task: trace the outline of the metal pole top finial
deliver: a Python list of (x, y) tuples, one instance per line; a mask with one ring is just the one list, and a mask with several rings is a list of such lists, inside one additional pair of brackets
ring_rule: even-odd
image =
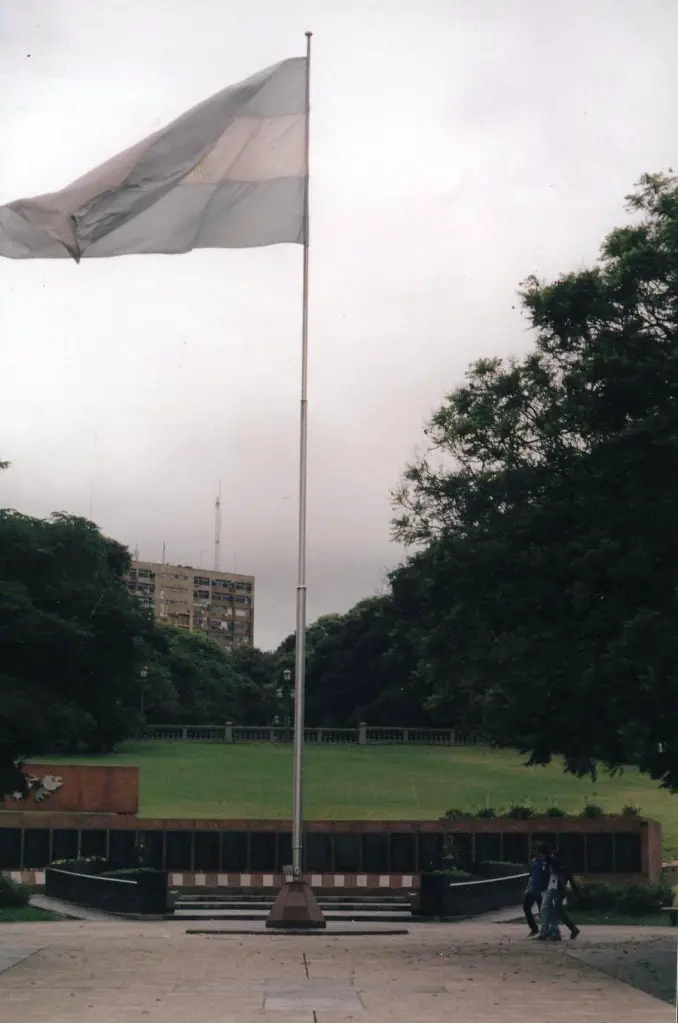
[(308, 38), (311, 38), (313, 34), (313, 32), (309, 30), (305, 32), (305, 36)]

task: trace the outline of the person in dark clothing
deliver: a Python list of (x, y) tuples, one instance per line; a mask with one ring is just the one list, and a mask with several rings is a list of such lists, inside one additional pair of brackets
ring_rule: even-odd
[(558, 892), (556, 900), (556, 912), (560, 921), (566, 926), (570, 933), (570, 940), (575, 940), (578, 936), (580, 931), (576, 924), (570, 918), (564, 907), (564, 901), (566, 896), (568, 883), (574, 895), (578, 895), (578, 886), (569, 868), (561, 862), (560, 878), (561, 882), (558, 888)]
[(549, 880), (549, 872), (547, 858), (543, 850), (539, 848), (535, 852), (530, 864), (530, 878), (524, 897), (523, 907), (524, 913), (529, 929), (531, 938), (539, 934), (539, 928), (536, 923), (534, 915), (534, 906), (541, 908), (542, 897)]
[(574, 940), (581, 933), (564, 909), (564, 901), (568, 884), (576, 895), (578, 888), (576, 882), (571, 872), (562, 861), (556, 852), (549, 852), (546, 858), (548, 873), (548, 882), (542, 901), (542, 910), (540, 914), (541, 923), (539, 936), (540, 940), (550, 940), (557, 941), (561, 940), (559, 925), (563, 923), (570, 932), (570, 939)]

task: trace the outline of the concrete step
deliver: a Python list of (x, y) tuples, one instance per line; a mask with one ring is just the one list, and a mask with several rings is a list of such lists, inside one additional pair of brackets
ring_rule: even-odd
[[(177, 909), (194, 911), (193, 910), (261, 910), (270, 909), (274, 902), (273, 898), (267, 899), (255, 900), (245, 903), (208, 899), (191, 901), (177, 900), (176, 905)], [(377, 902), (373, 903), (353, 903), (349, 901), (345, 902), (328, 903), (318, 899), (318, 903), (324, 911), (343, 911), (356, 913), (371, 912), (388, 912), (409, 913), (411, 909), (410, 904), (406, 902), (386, 905)]]
[[(250, 921), (265, 920), (270, 910), (269, 908), (260, 910), (242, 909), (232, 909), (210, 910), (178, 909), (169, 917), (178, 921), (232, 920)], [(411, 913), (383, 912), (351, 912), (330, 910), (323, 913), (328, 921), (345, 921), (400, 923), (411, 922), (412, 918)]]

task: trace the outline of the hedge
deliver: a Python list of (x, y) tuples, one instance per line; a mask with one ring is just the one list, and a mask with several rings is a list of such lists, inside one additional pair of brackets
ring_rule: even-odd
[(573, 906), (582, 910), (602, 911), (631, 916), (640, 916), (658, 914), (662, 908), (673, 906), (674, 892), (672, 886), (661, 884), (640, 885), (636, 884), (618, 885), (603, 883), (588, 883), (580, 886), (578, 896), (571, 898)]
[(486, 860), (473, 864), (473, 869), (479, 877), (487, 879), (494, 879), (519, 875), (523, 875), (529, 873), (529, 869), (527, 865), (523, 863), (517, 863), (509, 861), (498, 861)]
[(55, 869), (68, 870), (69, 872), (90, 875), (99, 875), (106, 869), (108, 862), (104, 857), (92, 857), (76, 859), (64, 859), (52, 861), (49, 865)]
[(28, 889), (6, 877), (0, 876), (0, 909), (22, 907), (28, 904), (29, 900), (29, 893)]

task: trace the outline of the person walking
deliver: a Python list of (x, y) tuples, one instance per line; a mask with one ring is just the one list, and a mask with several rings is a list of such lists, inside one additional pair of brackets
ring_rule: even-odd
[(539, 935), (539, 928), (535, 920), (534, 913), (535, 904), (539, 909), (541, 918), (541, 906), (543, 894), (547, 887), (549, 879), (549, 869), (545, 852), (541, 847), (537, 847), (530, 864), (530, 877), (523, 901), (523, 910), (529, 929), (529, 936), (533, 937)]
[(570, 933), (570, 940), (574, 940), (580, 935), (580, 930), (577, 926), (571, 919), (564, 906), (568, 884), (575, 897), (580, 892), (576, 881), (569, 868), (560, 862), (560, 882), (556, 902), (556, 913), (559, 921), (565, 925)]
[(564, 910), (564, 901), (568, 884), (576, 895), (578, 888), (576, 882), (571, 872), (565, 865), (556, 852), (550, 852), (547, 856), (548, 871), (549, 875), (546, 890), (543, 895), (540, 916), (539, 940), (561, 941), (560, 925), (561, 921), (568, 929), (572, 940), (576, 939), (580, 931)]

